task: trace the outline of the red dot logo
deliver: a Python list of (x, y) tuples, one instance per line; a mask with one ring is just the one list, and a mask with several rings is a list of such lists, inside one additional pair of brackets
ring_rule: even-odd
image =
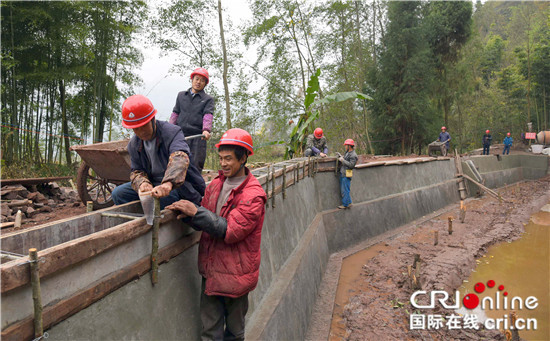
[(490, 288), (493, 288), (495, 286), (495, 282), (494, 280), (490, 280), (487, 282), (487, 286)]
[(471, 310), (477, 307), (479, 303), (479, 299), (477, 295), (475, 294), (467, 294), (463, 299), (463, 304), (466, 308)]
[(502, 285), (501, 285), (497, 288), (501, 291), (504, 290), (504, 286)]
[(504, 296), (508, 296), (508, 292), (504, 292), (503, 294)]
[(482, 293), (485, 289), (485, 285), (483, 283), (479, 282), (476, 285), (475, 283), (474, 290), (478, 293)]

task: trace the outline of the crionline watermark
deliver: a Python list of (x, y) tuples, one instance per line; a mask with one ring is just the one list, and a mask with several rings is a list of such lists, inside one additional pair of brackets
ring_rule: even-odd
[[(506, 310), (510, 309), (519, 310), (527, 309), (532, 310), (537, 308), (539, 304), (536, 297), (530, 296), (525, 299), (518, 297), (508, 298), (508, 292), (504, 291), (504, 286), (500, 285), (494, 295), (494, 297), (488, 296), (480, 300), (477, 294), (473, 293), (469, 293), (460, 300), (460, 292), (456, 291), (453, 300), (446, 291), (435, 290), (430, 292), (424, 291), (417, 291), (412, 294), (410, 300), (411, 305), (417, 309), (434, 309), (438, 304), (445, 309), (461, 309), (460, 302), (470, 313), (462, 314), (453, 314), (444, 316), (439, 314), (419, 314), (415, 313), (410, 315), (409, 326), (409, 330), (434, 330), (443, 328), (452, 329), (479, 329), (480, 324), (489, 330), (498, 329), (537, 330), (537, 321), (534, 317), (526, 319), (515, 317), (511, 319), (506, 314), (501, 318), (484, 318), (482, 321), (473, 310), (479, 307), (483, 310)], [(483, 293), (486, 288), (484, 283), (479, 282), (474, 287), (475, 293)], [(417, 303), (420, 298), (428, 298), (428, 304), (423, 304)], [(495, 283), (492, 279), (487, 282), (487, 287), (491, 288), (495, 287)]]

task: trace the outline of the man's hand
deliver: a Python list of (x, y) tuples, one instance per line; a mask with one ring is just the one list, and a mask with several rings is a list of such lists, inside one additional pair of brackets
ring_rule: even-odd
[(321, 152), (320, 155), (323, 159), (325, 156), (326, 158), (327, 154)]
[(151, 183), (147, 182), (144, 182), (140, 185), (139, 192), (143, 193), (146, 192), (151, 192), (153, 189), (153, 187)]
[(211, 136), (211, 133), (205, 130), (202, 133), (203, 137), (201, 138), (204, 140), (209, 140)]
[(170, 182), (166, 182), (162, 184), (153, 188), (152, 191), (152, 196), (156, 198), (160, 198), (165, 197), (169, 195), (172, 189), (172, 183)]
[(338, 159), (339, 161), (343, 163), (344, 161), (344, 157), (340, 156)]
[(180, 213), (179, 215), (178, 213), (177, 219), (181, 219), (187, 217), (194, 217), (198, 209), (197, 208), (193, 203), (187, 200), (179, 200), (165, 207), (168, 209), (176, 211)]

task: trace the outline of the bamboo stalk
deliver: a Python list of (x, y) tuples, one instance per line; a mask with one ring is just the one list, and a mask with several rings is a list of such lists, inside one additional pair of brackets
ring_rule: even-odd
[(121, 218), (126, 219), (128, 219), (134, 220), (135, 219), (139, 219), (143, 217), (139, 216), (136, 216), (128, 215), (120, 213), (113, 213), (105, 212), (100, 214), (105, 217)]
[(160, 213), (160, 201), (158, 198), (154, 198), (154, 217), (152, 231), (152, 242), (151, 265), (151, 269), (152, 273), (151, 280), (154, 286), (158, 281), (158, 259), (159, 237)]
[(287, 164), (283, 165), (283, 185), (282, 190), (283, 196), (283, 200), (286, 199), (287, 195), (286, 194), (286, 165)]
[(14, 228), (17, 229), (21, 227), (22, 223), (22, 211), (20, 210), (18, 210), (16, 214), (16, 215), (14, 223)]
[(271, 196), (272, 202), (272, 208), (274, 208), (276, 207), (275, 202), (275, 196), (276, 198), (275, 191), (275, 166), (273, 163), (272, 168), (272, 188), (272, 198)]
[(32, 294), (34, 310), (34, 332), (35, 338), (41, 337), (43, 334), (42, 306), (41, 297), (40, 279), (39, 274), (39, 266), (36, 248), (30, 248), (29, 251), (30, 266), (31, 276)]
[(478, 182), (472, 178), (465, 174), (462, 176), (475, 184), (479, 187), (484, 190), (489, 194), (500, 201), (504, 200), (505, 201), (498, 193), (487, 187)]
[(93, 201), (87, 201), (86, 206), (86, 212), (92, 212), (93, 210)]

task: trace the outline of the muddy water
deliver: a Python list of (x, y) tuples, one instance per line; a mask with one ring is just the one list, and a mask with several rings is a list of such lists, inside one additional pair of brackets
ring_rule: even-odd
[[(461, 289), (462, 297), (467, 293), (474, 293), (473, 287), (480, 282), (484, 284), (485, 290), (479, 296), (480, 300), (487, 296), (494, 298), (500, 284), (504, 286), (500, 293), (501, 309), (485, 310), (487, 316), (494, 319), (502, 318), (506, 313), (509, 317), (510, 311), (515, 310), (519, 318), (527, 319), (531, 318), (537, 320), (537, 330), (521, 330), (519, 336), (527, 340), (550, 340), (549, 326), (550, 322), (550, 314), (549, 310), (550, 302), (550, 212), (540, 211), (534, 215), (525, 227), (526, 232), (519, 240), (509, 243), (504, 243), (491, 247), (485, 255), (477, 261), (478, 265), (468, 280)], [(538, 300), (538, 305), (534, 310), (525, 309), (510, 309), (511, 300), (515, 297), (520, 297), (524, 303), (528, 296), (535, 296)], [(509, 306), (507, 310), (502, 309), (504, 302), (504, 292), (508, 293), (507, 297)], [(495, 282), (494, 288), (488, 288), (487, 283), (490, 279)], [(543, 209), (550, 211), (550, 205), (546, 205)]]
[(389, 250), (389, 247), (384, 245), (382, 242), (367, 249), (362, 250), (343, 259), (340, 274), (335, 300), (329, 339), (331, 341), (342, 340), (343, 337), (348, 336), (342, 317), (344, 306), (349, 303), (349, 298), (359, 293), (362, 290), (361, 275), (363, 265), (376, 256), (380, 252)]

